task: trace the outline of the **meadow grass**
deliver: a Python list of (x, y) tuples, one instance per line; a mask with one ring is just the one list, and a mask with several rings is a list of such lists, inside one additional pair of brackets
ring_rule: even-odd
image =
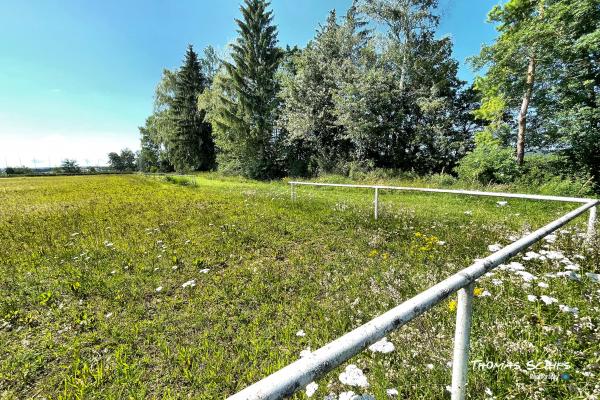
[[(506, 245), (524, 233), (550, 222), (576, 206), (567, 204), (512, 199), (502, 208), (494, 198), (403, 192), (381, 192), (379, 221), (372, 218), (372, 191), (334, 188), (298, 188), (298, 200), (292, 204), (286, 182), (263, 183), (208, 175), (164, 178), (133, 175), (2, 179), (0, 183), (0, 399), (46, 398), (51, 399), (105, 398), (110, 399), (217, 399), (226, 397), (299, 358), (303, 350), (316, 349), (490, 253), (489, 244)], [(537, 256), (516, 259), (535, 279), (506, 267), (480, 280), (475, 301), (469, 386), (470, 398), (523, 399), (589, 399), (600, 395), (600, 284), (594, 281), (600, 262), (599, 243), (583, 244), (584, 217), (559, 232), (556, 239), (533, 246)], [(455, 313), (452, 298), (388, 337), (395, 347), (392, 353), (365, 352), (349, 361), (362, 370), (370, 387), (352, 387), (339, 382), (346, 365), (320, 379), (313, 399), (352, 391), (384, 400), (388, 389), (397, 389), (399, 398), (447, 399)], [(548, 305), (539, 298), (544, 295), (557, 300)], [(498, 363), (484, 366), (476, 360)], [(295, 398), (307, 398), (302, 391)]]

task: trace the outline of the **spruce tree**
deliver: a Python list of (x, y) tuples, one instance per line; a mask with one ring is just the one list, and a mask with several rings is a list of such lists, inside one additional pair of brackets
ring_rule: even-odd
[(215, 161), (215, 148), (210, 125), (204, 121), (205, 111), (198, 109), (198, 97), (205, 89), (207, 84), (206, 79), (201, 71), (201, 64), (191, 44), (187, 50), (183, 64), (177, 74), (177, 78), (175, 82), (172, 110), (169, 120), (172, 126), (167, 142), (167, 148), (170, 160), (175, 167), (177, 171), (185, 171), (194, 170), (205, 171), (213, 168)]
[(223, 84), (225, 93), (222, 97), (222, 105), (217, 112), (217, 123), (219, 127), (219, 146), (222, 151), (221, 159), (226, 168), (234, 169), (251, 178), (268, 178), (277, 175), (275, 141), (275, 127), (278, 87), (275, 75), (282, 57), (282, 52), (277, 46), (277, 29), (272, 23), (272, 12), (267, 10), (269, 2), (262, 0), (245, 0), (241, 10), (243, 18), (236, 21), (239, 27), (237, 41), (232, 45), (231, 62), (224, 63), (226, 74)]

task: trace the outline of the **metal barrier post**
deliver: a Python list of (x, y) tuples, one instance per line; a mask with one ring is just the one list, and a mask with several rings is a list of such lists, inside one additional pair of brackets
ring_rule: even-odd
[(375, 188), (374, 207), (374, 217), (376, 221), (378, 218), (378, 207), (379, 189), (377, 188)]
[(592, 241), (595, 234), (596, 215), (597, 211), (597, 207), (591, 207), (589, 211), (588, 227), (587, 232), (587, 236), (586, 238), (588, 242)]
[(466, 395), (466, 390), (470, 341), (470, 336), (472, 317), (472, 305), (474, 290), (474, 282), (463, 288), (458, 291), (458, 298), (456, 324), (453, 359), (453, 363), (451, 397), (452, 400), (464, 400)]

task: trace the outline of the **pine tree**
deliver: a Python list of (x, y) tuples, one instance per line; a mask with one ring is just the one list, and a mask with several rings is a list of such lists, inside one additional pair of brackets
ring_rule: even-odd
[(215, 148), (210, 125), (204, 121), (205, 111), (198, 109), (198, 96), (205, 90), (207, 82), (201, 71), (201, 64), (191, 45), (187, 49), (183, 66), (178, 71), (175, 83), (172, 108), (169, 119), (173, 129), (169, 130), (169, 136), (166, 140), (166, 145), (169, 155), (169, 159), (178, 171), (198, 170), (205, 171), (213, 168), (215, 161)]
[(218, 142), (221, 152), (221, 162), (225, 163), (225, 168), (237, 170), (246, 176), (254, 178), (267, 178), (277, 175), (275, 143), (275, 127), (278, 85), (275, 75), (282, 57), (282, 52), (277, 46), (277, 29), (272, 23), (272, 12), (267, 10), (269, 2), (262, 0), (245, 0), (241, 10), (243, 16), (242, 20), (237, 20), (239, 37), (232, 47), (231, 57), (234, 62), (224, 62), (226, 73), (222, 83), (223, 93), (221, 97), (221, 105), (216, 111), (216, 115), (213, 119), (219, 128)]

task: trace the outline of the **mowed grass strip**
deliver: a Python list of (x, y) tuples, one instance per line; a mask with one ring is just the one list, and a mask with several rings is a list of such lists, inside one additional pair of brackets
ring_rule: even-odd
[[(207, 175), (164, 179), (134, 175), (118, 176), (0, 179), (0, 398), (219, 399), (231, 394), (299, 358), (301, 351), (319, 347), (411, 297), (489, 253), (489, 244), (509, 244), (515, 237), (553, 220), (574, 206), (559, 203), (513, 200), (501, 208), (495, 198), (381, 191), (380, 221), (373, 221), (373, 191), (356, 189), (298, 188), (298, 200), (292, 203), (286, 182), (262, 183)], [(476, 299), (472, 359), (519, 362), (552, 360), (569, 364), (569, 379), (541, 381), (526, 371), (474, 368), (469, 379), (473, 398), (483, 398), (486, 389), (499, 398), (583, 398), (599, 390), (595, 383), (599, 369), (598, 303), (600, 286), (585, 274), (598, 272), (598, 245), (584, 246), (580, 235), (585, 229), (583, 218), (559, 235), (556, 242), (537, 246), (535, 250), (558, 251), (578, 264), (580, 280), (543, 275), (564, 270), (560, 259), (530, 260), (525, 267), (537, 280), (527, 282), (510, 271), (501, 271), (480, 281), (481, 296)], [(446, 302), (389, 337), (396, 349), (387, 355), (367, 351), (351, 361), (365, 372), (369, 388), (351, 388), (338, 380), (342, 367), (320, 380), (316, 398), (351, 390), (385, 399), (387, 389), (396, 388), (401, 398), (447, 398), (454, 323), (453, 303)], [(546, 294), (579, 311), (575, 314), (527, 297)]]

